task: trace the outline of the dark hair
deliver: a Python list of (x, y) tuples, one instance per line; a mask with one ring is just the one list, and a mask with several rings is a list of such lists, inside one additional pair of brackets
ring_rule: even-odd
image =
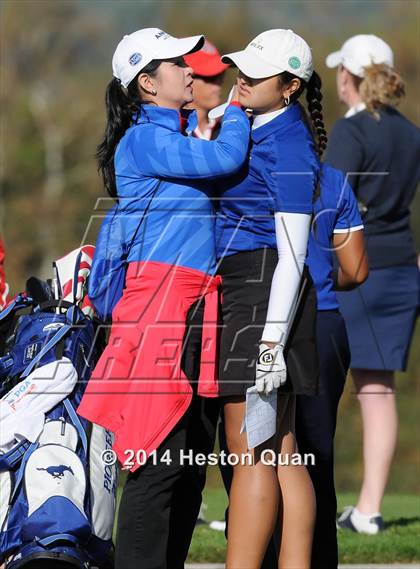
[[(105, 98), (106, 106), (107, 122), (103, 139), (97, 147), (96, 156), (98, 166), (98, 170), (101, 174), (105, 188), (111, 197), (117, 197), (114, 164), (114, 156), (117, 145), (133, 121), (133, 116), (141, 112), (140, 104), (147, 102), (142, 99), (138, 89), (137, 79), (139, 74), (137, 74), (130, 83), (127, 88), (123, 87), (118, 79), (113, 78), (107, 86)], [(138, 73), (147, 73), (153, 76), (160, 65), (161, 61), (154, 60)]]
[[(323, 97), (321, 91), (322, 83), (319, 75), (314, 70), (308, 82), (299, 78), (301, 83), (300, 87), (290, 98), (291, 102), (296, 101), (306, 88), (306, 95), (307, 105), (311, 121), (309, 122), (307, 114), (303, 106), (300, 105), (303, 112), (303, 116), (316, 142), (319, 157), (321, 158), (327, 145), (328, 138), (323, 119), (322, 108), (321, 102)], [(291, 73), (284, 71), (280, 76), (282, 84), (287, 84), (297, 77)]]

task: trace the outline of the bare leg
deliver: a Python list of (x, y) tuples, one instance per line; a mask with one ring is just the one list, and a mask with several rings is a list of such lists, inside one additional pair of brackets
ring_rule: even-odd
[(394, 383), (394, 373), (390, 371), (358, 370), (351, 370), (361, 409), (363, 428), (363, 442), (364, 478), (357, 508), (362, 514), (370, 514), (380, 512), (382, 502), (396, 446), (398, 433), (398, 419)]
[[(279, 569), (309, 569), (311, 564), (312, 541), (315, 522), (316, 508), (315, 495), (309, 473), (304, 465), (278, 465), (277, 472), (281, 490), (282, 512), (280, 512), (281, 544), (278, 565)], [(287, 399), (283, 397), (279, 397), (279, 406), (284, 404), (286, 408), (281, 420), (279, 431), (279, 445), (278, 450), (281, 454), (283, 459), (286, 459), (287, 455), (291, 458), (293, 454), (298, 452), (295, 435), (295, 397), (291, 396)]]
[[(233, 478), (229, 498), (229, 515), (226, 569), (259, 569), (276, 524), (278, 513), (279, 487), (275, 467), (262, 463), (259, 459), (259, 455), (264, 449), (260, 447), (254, 453), (254, 465), (239, 465), (234, 467)], [(224, 417), (226, 430), (227, 444), (229, 452), (240, 456), (247, 453), (247, 444), (246, 433), (240, 434), (240, 430), (245, 412), (245, 402), (243, 398), (228, 401), (224, 406)], [(273, 449), (274, 441), (270, 440), (263, 447)]]

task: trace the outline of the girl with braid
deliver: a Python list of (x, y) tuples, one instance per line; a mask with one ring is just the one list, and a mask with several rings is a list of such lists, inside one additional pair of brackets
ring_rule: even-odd
[[(274, 436), (252, 450), (253, 464), (240, 460), (234, 470), (229, 499), (228, 543), (226, 569), (259, 569), (273, 533), (280, 527), (278, 566), (309, 568), (315, 515), (315, 498), (312, 484), (305, 465), (284, 465), (297, 450), (295, 431), (296, 394), (316, 395), (318, 387), (318, 361), (315, 333), (317, 308), (315, 288), (305, 262), (313, 210), (320, 169), (318, 152), (323, 150), (326, 142), (321, 111), (320, 79), (313, 70), (311, 50), (305, 41), (290, 30), (275, 29), (259, 34), (244, 50), (224, 56), (222, 61), (235, 65), (239, 71), (237, 82), (240, 104), (253, 110), (249, 161), (236, 174), (222, 181), (220, 205), (216, 223), (216, 244), (220, 274), (223, 280), (222, 329), (220, 352), (219, 383), (228, 451), (240, 457), (248, 452), (247, 434), (240, 431), (245, 413), (246, 390), (255, 385), (262, 396), (277, 390), (277, 430)], [(273, 451), (276, 458), (280, 453), (285, 460), (270, 465), (265, 451)], [(299, 100), (304, 91), (309, 104), (310, 120)]]
[[(354, 194), (343, 172), (323, 163), (320, 175), (319, 190), (314, 204), (313, 221), (308, 244), (307, 264), (316, 289), (317, 299), (316, 338), (319, 361), (319, 394), (315, 397), (301, 394), (296, 397), (296, 436), (299, 452), (303, 455), (313, 455), (314, 460), (307, 465), (315, 492), (317, 508), (312, 550), (311, 569), (333, 569), (338, 567), (338, 555), (336, 521), (337, 503), (334, 482), (334, 442), (338, 405), (343, 391), (350, 362), (350, 352), (344, 319), (339, 310), (336, 290), (347, 291), (353, 289), (365, 281), (368, 275), (368, 267), (364, 241), (363, 226)], [(319, 126), (320, 139), (325, 148), (326, 135), (322, 122), (320, 83), (317, 79), (317, 86), (308, 105)], [(272, 540), (260, 569), (277, 569), (278, 563), (276, 540)], [(334, 253), (337, 261), (338, 270), (334, 272)]]
[[(336, 519), (337, 503), (334, 484), (334, 440), (338, 406), (344, 387), (350, 361), (350, 353), (344, 320), (340, 312), (335, 290), (351, 290), (364, 282), (368, 274), (362, 223), (356, 200), (343, 172), (323, 163), (321, 170), (313, 212), (313, 220), (308, 245), (307, 265), (315, 286), (317, 297), (316, 338), (319, 361), (319, 396), (300, 394), (296, 396), (296, 435), (299, 452), (303, 455), (312, 454), (315, 460), (307, 466), (314, 488), (317, 506), (311, 561), (311, 569), (332, 569), (338, 566)], [(321, 158), (327, 142), (327, 136), (323, 125), (321, 83), (319, 77), (315, 76), (312, 85), (307, 88), (307, 101), (312, 120), (309, 127), (316, 127), (319, 153)], [(278, 532), (276, 529), (260, 569), (278, 569)], [(221, 465), (222, 475), (228, 494), (232, 483), (232, 467)], [(222, 424), (220, 431), (220, 447), (226, 451), (226, 441)], [(337, 261), (338, 270), (334, 272), (334, 253)]]

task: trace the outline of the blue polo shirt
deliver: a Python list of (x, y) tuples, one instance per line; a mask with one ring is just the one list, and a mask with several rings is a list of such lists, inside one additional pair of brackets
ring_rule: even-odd
[(333, 286), (333, 270), (334, 258), (332, 238), (334, 233), (345, 233), (362, 229), (363, 226), (356, 199), (344, 173), (323, 163), (320, 179), (321, 190), (319, 197), (314, 205), (314, 217), (308, 245), (308, 256), (306, 261), (317, 292), (318, 310), (338, 310), (339, 306)]
[(225, 178), (218, 183), (220, 194), (220, 203), (216, 221), (216, 252), (218, 259), (243, 251), (248, 251), (266, 247), (277, 249), (274, 216), (274, 212), (286, 212), (311, 214), (313, 210), (313, 198), (320, 166), (312, 137), (303, 120), (300, 105), (294, 103), (284, 112), (266, 124), (252, 131), (249, 159), (237, 174)]

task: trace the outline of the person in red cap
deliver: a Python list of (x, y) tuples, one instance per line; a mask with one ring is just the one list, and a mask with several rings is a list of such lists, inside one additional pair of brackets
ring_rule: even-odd
[(196, 109), (198, 117), (198, 125), (194, 132), (196, 137), (208, 140), (214, 139), (217, 135), (218, 131), (218, 119), (209, 119), (208, 115), (209, 111), (221, 103), (221, 94), (225, 71), (229, 66), (226, 64), (222, 63), (220, 53), (212, 43), (206, 39), (204, 45), (201, 50), (184, 56), (187, 65), (193, 69), (193, 77), (194, 81), (193, 86), (194, 108)]

